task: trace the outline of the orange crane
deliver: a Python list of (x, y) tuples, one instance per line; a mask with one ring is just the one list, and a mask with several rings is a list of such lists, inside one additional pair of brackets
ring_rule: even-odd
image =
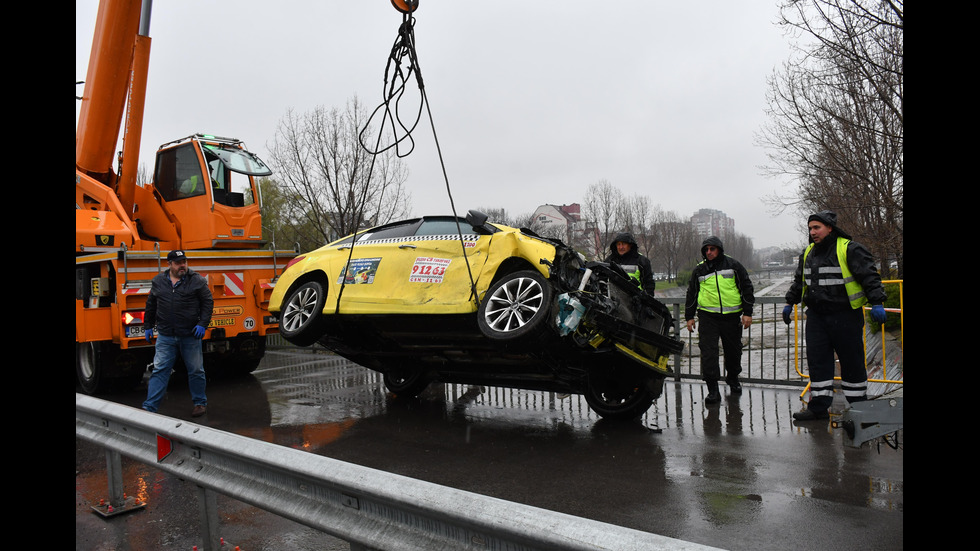
[[(278, 321), (268, 313), (268, 299), (285, 264), (296, 255), (295, 251), (270, 249), (262, 238), (261, 201), (258, 179), (273, 172), (239, 140), (197, 133), (159, 146), (150, 184), (138, 184), (137, 173), (150, 50), (149, 0), (101, 0), (76, 131), (76, 375), (82, 390), (92, 394), (112, 386), (137, 384), (152, 359), (153, 345), (144, 339), (143, 312), (151, 278), (164, 268), (169, 250), (185, 249), (191, 267), (206, 277), (215, 300), (213, 316), (204, 340), (205, 368), (252, 371), (264, 355), (266, 335), (278, 332)], [(122, 132), (122, 151), (114, 153)]]

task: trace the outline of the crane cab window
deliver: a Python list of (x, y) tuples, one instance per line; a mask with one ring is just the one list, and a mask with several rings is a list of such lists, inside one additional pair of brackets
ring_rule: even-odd
[(245, 149), (218, 144), (204, 143), (203, 148), (204, 154), (208, 168), (215, 202), (232, 207), (241, 207), (253, 204), (258, 200), (254, 189), (255, 183), (255, 176), (267, 176), (272, 173), (271, 169), (256, 156)]
[(154, 185), (164, 199), (168, 201), (206, 194), (207, 181), (202, 173), (196, 152), (191, 143), (158, 152), (154, 180)]
[(252, 178), (243, 174), (236, 174), (215, 152), (211, 147), (205, 146), (204, 151), (215, 203), (233, 207), (241, 207), (253, 204), (255, 202), (252, 190)]

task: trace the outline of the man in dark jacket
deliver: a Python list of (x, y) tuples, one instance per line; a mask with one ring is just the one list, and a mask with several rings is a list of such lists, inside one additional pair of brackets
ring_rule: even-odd
[(654, 279), (650, 260), (638, 252), (638, 246), (631, 233), (624, 232), (617, 235), (610, 245), (610, 254), (604, 262), (618, 264), (643, 291), (653, 296), (656, 283)]
[(886, 295), (869, 251), (836, 226), (837, 216), (833, 211), (821, 211), (810, 216), (808, 220), (810, 243), (801, 255), (792, 286), (787, 293), (783, 316), (785, 323), (790, 324), (794, 304), (801, 303), (806, 307), (806, 325), (805, 330), (810, 383), (810, 399), (807, 409), (793, 414), (794, 420), (803, 421), (828, 418), (833, 399), (833, 381), (835, 373), (835, 353), (840, 365), (841, 387), (848, 403), (866, 400), (867, 380), (863, 340), (864, 323), (863, 304), (872, 303), (871, 315), (875, 321), (884, 322), (887, 316), (883, 306)]
[(719, 338), (724, 348), (726, 380), (732, 393), (738, 394), (742, 391), (739, 379), (742, 346), (741, 331), (751, 326), (754, 298), (754, 288), (743, 265), (736, 260), (724, 254), (723, 244), (718, 237), (710, 236), (703, 241), (701, 251), (704, 260), (696, 266), (691, 275), (686, 297), (685, 317), (688, 331), (693, 332), (695, 325), (695, 313), (700, 321), (699, 344), (701, 355), (701, 370), (709, 392), (705, 399), (707, 404), (718, 403), (720, 399), (718, 383), (720, 378), (719, 351)]
[(194, 405), (192, 416), (197, 417), (205, 414), (207, 409), (206, 378), (203, 363), (202, 339), (211, 318), (213, 307), (213, 298), (204, 277), (189, 268), (185, 253), (179, 249), (168, 253), (168, 269), (153, 278), (145, 310), (146, 339), (150, 342), (156, 332), (154, 367), (149, 380), (147, 398), (142, 408), (155, 413), (166, 392), (173, 366), (179, 356), (186, 366), (191, 397)]

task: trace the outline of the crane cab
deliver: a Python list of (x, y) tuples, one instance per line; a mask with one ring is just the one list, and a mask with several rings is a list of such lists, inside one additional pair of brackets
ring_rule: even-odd
[(255, 155), (247, 150), (242, 142), (235, 139), (197, 134), (162, 145), (157, 152), (153, 183), (154, 194), (170, 213), (178, 228), (182, 247), (186, 249), (207, 249), (260, 247), (263, 243), (260, 210), (261, 198), (258, 187), (258, 177), (271, 175), (272, 170)]

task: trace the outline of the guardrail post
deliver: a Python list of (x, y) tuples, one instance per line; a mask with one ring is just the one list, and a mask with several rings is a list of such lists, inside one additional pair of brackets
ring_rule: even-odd
[(117, 515), (142, 509), (145, 505), (132, 496), (125, 496), (122, 477), (123, 473), (121, 463), (121, 452), (107, 447), (105, 451), (109, 500), (106, 504), (103, 499), (97, 504), (91, 506), (92, 510), (106, 519)]
[(217, 510), (216, 495), (214, 492), (201, 486), (197, 486), (201, 528), (202, 535), (204, 536), (204, 551), (216, 551), (220, 548), (219, 521)]
[(121, 462), (121, 453), (114, 450), (106, 449), (106, 456), (109, 502), (114, 509), (121, 509), (124, 505), (124, 497)]

